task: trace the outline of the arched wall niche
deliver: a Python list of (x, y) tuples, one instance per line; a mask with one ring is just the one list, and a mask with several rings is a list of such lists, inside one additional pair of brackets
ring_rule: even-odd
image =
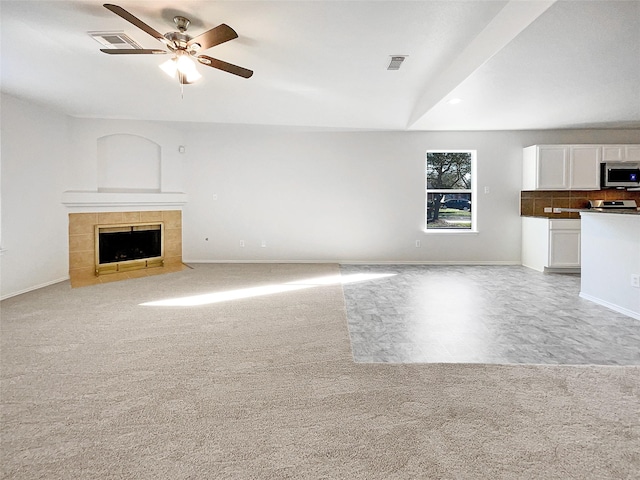
[(97, 138), (97, 180), (99, 192), (161, 192), (161, 149), (160, 145), (142, 136), (129, 134), (112, 134)]

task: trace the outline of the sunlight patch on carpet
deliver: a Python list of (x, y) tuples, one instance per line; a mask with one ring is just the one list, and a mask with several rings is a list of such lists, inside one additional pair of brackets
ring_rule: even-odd
[(188, 306), (200, 306), (229, 301), (237, 300), (294, 291), (317, 287), (360, 282), (375, 280), (396, 275), (392, 273), (356, 273), (358, 274), (340, 275), (341, 274), (298, 280), (290, 282), (218, 292), (213, 292), (204, 294), (166, 299), (142, 303), (141, 306), (181, 307)]

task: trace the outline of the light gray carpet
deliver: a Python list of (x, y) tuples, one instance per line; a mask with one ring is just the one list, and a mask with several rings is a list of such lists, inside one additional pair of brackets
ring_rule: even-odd
[(312, 286), (306, 281), (295, 290), (190, 307), (139, 305), (167, 298), (241, 290), (239, 296), (256, 292), (242, 289), (339, 274), (338, 265), (195, 265), (193, 270), (71, 290), (66, 282), (2, 301), (2, 473), (6, 479), (454, 479), (613, 479), (640, 478), (640, 367), (466, 365), (462, 364), (354, 364), (350, 351), (342, 289), (339, 285)]

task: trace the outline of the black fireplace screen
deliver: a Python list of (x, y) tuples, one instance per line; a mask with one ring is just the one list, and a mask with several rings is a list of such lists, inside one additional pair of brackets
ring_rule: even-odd
[(161, 236), (162, 232), (161, 225), (141, 225), (135, 226), (104, 228), (100, 229), (99, 234), (99, 263), (102, 264), (157, 257), (162, 256), (162, 240)]

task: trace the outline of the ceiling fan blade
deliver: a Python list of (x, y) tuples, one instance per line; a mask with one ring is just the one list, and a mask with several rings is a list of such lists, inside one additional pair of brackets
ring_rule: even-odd
[(202, 64), (234, 74), (244, 78), (249, 78), (253, 75), (253, 71), (249, 70), (245, 68), (241, 67), (204, 55), (197, 56), (198, 61)]
[(164, 54), (169, 53), (163, 50), (151, 49), (125, 49), (111, 48), (109, 49), (100, 49), (100, 51), (109, 54), (123, 55), (134, 54)]
[(232, 28), (225, 24), (222, 24), (190, 40), (187, 45), (190, 47), (195, 44), (200, 44), (200, 50), (204, 50), (214, 46), (236, 38), (239, 36), (237, 34)]
[(121, 7), (111, 4), (104, 4), (103, 6), (114, 13), (137, 27), (158, 40), (170, 47), (174, 47), (175, 46), (160, 33)]

